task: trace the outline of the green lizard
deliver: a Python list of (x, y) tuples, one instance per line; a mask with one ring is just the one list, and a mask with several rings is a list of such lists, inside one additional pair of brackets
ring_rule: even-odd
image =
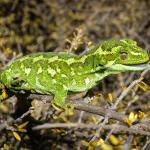
[(101, 80), (105, 77), (111, 74), (116, 74), (121, 72), (132, 71), (140, 71), (148, 67), (148, 63), (149, 59), (147, 52), (141, 48), (136, 45), (138, 44), (134, 41), (129, 39), (124, 39), (122, 40), (113, 40), (107, 41), (95, 47), (90, 50), (85, 54), (79, 56), (74, 54), (62, 52), (58, 53), (54, 52), (45, 52), (28, 55), (17, 59), (7, 66), (0, 74), (0, 81), (3, 85), (12, 90), (17, 91), (22, 90), (27, 91), (31, 91), (32, 93), (49, 94), (47, 95), (53, 94), (54, 98), (53, 102), (57, 105), (61, 107), (65, 108), (65, 99), (69, 91), (74, 92), (87, 91), (93, 87)]

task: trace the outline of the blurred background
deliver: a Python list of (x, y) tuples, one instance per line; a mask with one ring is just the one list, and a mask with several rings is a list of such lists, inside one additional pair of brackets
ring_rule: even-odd
[(71, 1), (67, 0), (25, 0), (16, 0), (12, 1), (8, 0), (0, 0), (0, 7), (1, 8), (0, 15), (0, 43), (5, 44), (11, 48), (15, 51), (20, 51), (24, 53), (28, 53), (40, 51), (64, 51), (68, 43), (66, 39), (72, 40), (73, 34), (77, 28), (81, 28), (80, 34), (80, 45), (78, 42), (75, 48), (79, 50), (82, 43), (82, 47), (88, 47), (87, 43), (91, 41), (94, 45), (104, 40), (111, 39), (130, 38), (135, 39), (144, 47), (149, 48), (150, 36), (150, 26), (149, 28), (150, 20), (150, 11), (149, 9), (150, 5), (150, 1), (146, 0), (131, 0), (122, 0), (118, 1), (110, 0), (91, 0), (93, 1), (81, 0), (82, 1), (74, 0)]

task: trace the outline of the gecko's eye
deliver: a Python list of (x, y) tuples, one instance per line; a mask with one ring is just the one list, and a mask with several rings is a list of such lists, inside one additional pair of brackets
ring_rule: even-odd
[(127, 59), (128, 57), (128, 53), (124, 52), (121, 52), (120, 54), (120, 58), (123, 60)]

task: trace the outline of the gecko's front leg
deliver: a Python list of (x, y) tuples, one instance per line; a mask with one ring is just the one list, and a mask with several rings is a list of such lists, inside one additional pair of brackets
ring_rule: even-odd
[(54, 94), (54, 98), (52, 102), (52, 104), (56, 105), (62, 108), (67, 108), (67, 104), (66, 106), (65, 102), (67, 95), (67, 90), (64, 89), (63, 86), (59, 85), (55, 90), (53, 94)]
[[(54, 94), (54, 98), (52, 102), (52, 105), (54, 108), (55, 109), (60, 112), (62, 113), (60, 115), (63, 119), (67, 116), (72, 116), (74, 113), (74, 107), (71, 103), (67, 102), (66, 101), (68, 91), (63, 88), (63, 86), (59, 86), (59, 88), (57, 88)], [(62, 111), (63, 109), (63, 113)]]

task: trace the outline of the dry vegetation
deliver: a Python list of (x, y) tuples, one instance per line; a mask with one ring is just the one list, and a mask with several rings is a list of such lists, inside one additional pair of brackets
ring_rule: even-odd
[[(67, 112), (56, 111), (51, 107), (49, 102), (52, 97), (48, 96), (33, 95), (29, 93), (23, 94), (10, 93), (8, 89), (9, 98), (2, 102), (0, 106), (0, 145), (1, 149), (19, 149), (23, 150), (32, 149), (63, 149), (87, 149), (118, 150), (146, 150), (150, 149), (150, 90), (149, 69), (141, 73), (125, 73), (105, 78), (98, 86), (90, 90), (85, 96), (85, 93), (80, 93), (77, 95), (73, 95), (68, 98), (76, 108), (74, 112), (71, 110)], [(1, 69), (18, 56), (41, 51), (67, 51), (77, 53), (83, 53), (91, 46), (108, 39), (133, 38), (144, 48), (150, 51), (150, 1), (146, 0), (89, 0), (38, 0), (0, 0), (0, 65)]]

